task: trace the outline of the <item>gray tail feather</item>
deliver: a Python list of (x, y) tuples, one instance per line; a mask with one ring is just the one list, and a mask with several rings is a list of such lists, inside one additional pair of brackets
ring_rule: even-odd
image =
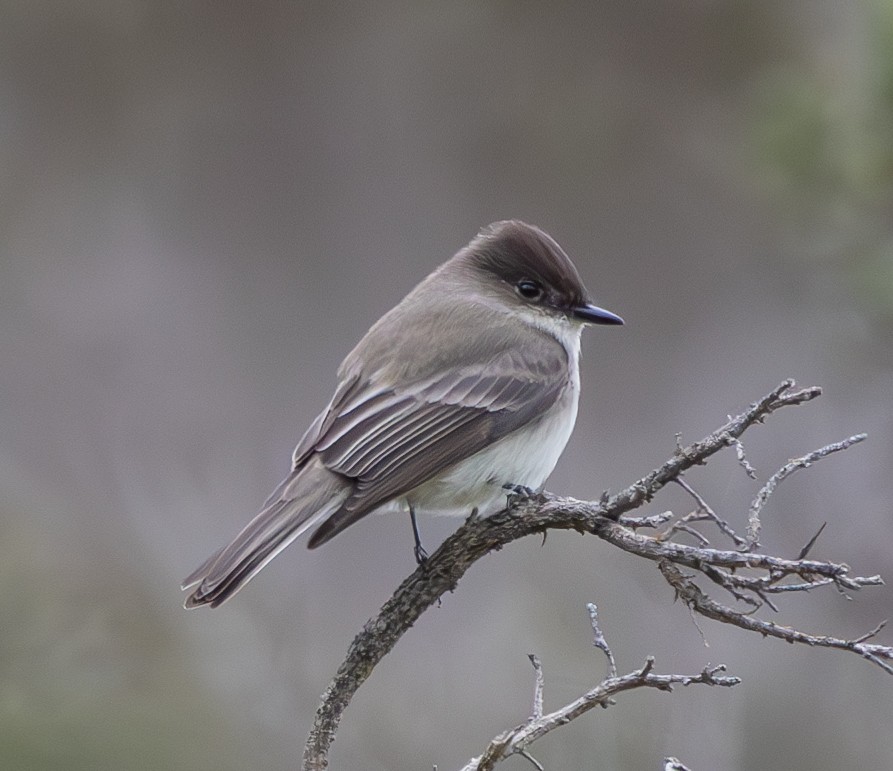
[(265, 507), (238, 535), (230, 544), (214, 554), (184, 580), (182, 586), (183, 590), (195, 587), (184, 603), (187, 609), (209, 604), (215, 608), (236, 593), (273, 558), (306, 530), (338, 508), (350, 492), (350, 485), (342, 478), (325, 469), (321, 464), (312, 462), (293, 472), (281, 483)]

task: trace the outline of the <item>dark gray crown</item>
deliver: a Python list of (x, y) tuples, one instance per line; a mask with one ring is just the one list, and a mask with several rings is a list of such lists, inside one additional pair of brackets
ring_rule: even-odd
[(525, 279), (536, 281), (546, 290), (555, 305), (571, 307), (588, 302), (588, 293), (573, 263), (556, 241), (541, 229), (517, 220), (506, 220), (493, 223), (484, 228), (457, 256), (478, 270), (490, 274), (512, 286)]

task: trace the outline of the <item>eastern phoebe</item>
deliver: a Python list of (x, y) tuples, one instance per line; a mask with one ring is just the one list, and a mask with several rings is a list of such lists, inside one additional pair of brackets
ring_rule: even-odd
[[(503, 507), (507, 487), (540, 488), (553, 469), (570, 436), (576, 419), (580, 387), (578, 363), (581, 331), (585, 324), (623, 324), (621, 317), (593, 305), (576, 269), (557, 242), (539, 228), (515, 220), (493, 223), (425, 279), (394, 308), (377, 321), (339, 367), (337, 389), (327, 408), (315, 419), (295, 449), (291, 472), (267, 500), (261, 512), (228, 544), (183, 581), (183, 589), (194, 588), (184, 607), (217, 606), (229, 598), (300, 534), (318, 524), (307, 547), (318, 547), (369, 513), (384, 510), (409, 510), (415, 526), (415, 511), (487, 516)], [(416, 531), (416, 557), (424, 559)]]

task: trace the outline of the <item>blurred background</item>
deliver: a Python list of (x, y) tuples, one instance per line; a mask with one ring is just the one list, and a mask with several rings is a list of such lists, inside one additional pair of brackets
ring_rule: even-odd
[[(548, 488), (586, 499), (625, 486), (673, 453), (676, 432), (694, 441), (788, 376), (826, 389), (818, 402), (786, 411), (745, 435), (745, 445), (762, 481), (787, 459), (865, 429), (870, 441), (787, 481), (764, 512), (763, 544), (790, 557), (827, 521), (814, 555), (848, 562), (858, 574), (893, 574), (893, 2), (822, 2), (378, 3), (152, 3), (121, 0), (63, 3), (6, 0), (0, 7), (0, 765), (10, 769), (274, 769), (295, 767), (318, 700), (355, 634), (414, 566), (409, 523), (400, 517), (368, 518), (316, 552), (297, 543), (219, 610), (182, 611), (179, 580), (242, 527), (288, 469), (292, 447), (333, 391), (337, 364), (374, 320), (492, 219), (521, 217), (551, 232), (574, 259), (598, 303), (626, 317), (627, 327), (591, 329), (584, 337), (583, 392), (577, 430)], [(547, 711), (567, 702), (602, 678), (606, 662), (592, 647), (585, 602), (596, 602), (622, 672), (654, 654), (659, 672), (695, 672), (720, 661), (745, 682), (733, 691), (702, 688), (629, 694), (536, 743), (533, 754), (549, 769), (657, 769), (668, 754), (699, 770), (893, 768), (889, 677), (856, 656), (795, 648), (702, 620), (698, 629), (652, 566), (593, 539), (557, 533), (513, 545), (481, 562), (399, 642), (346, 711), (331, 757), (333, 769), (454, 769), (530, 712), (533, 684), (528, 652), (544, 661)], [(846, 599), (833, 591), (783, 599), (778, 622), (852, 638), (892, 614), (890, 589), (879, 587)], [(741, 526), (756, 489), (729, 453), (687, 477), (720, 513)], [(432, 550), (458, 522), (423, 519), (424, 542)], [(683, 494), (667, 490), (648, 511), (689, 510)], [(531, 767), (517, 757), (505, 769)]]

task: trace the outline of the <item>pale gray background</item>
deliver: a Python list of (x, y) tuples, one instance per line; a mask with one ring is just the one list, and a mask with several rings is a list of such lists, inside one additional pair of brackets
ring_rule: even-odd
[[(790, 481), (765, 512), (764, 543), (773, 551), (792, 556), (825, 519), (830, 523), (815, 553), (893, 578), (893, 355), (893, 7), (888, 0), (849, 2), (357, 3), (21, 2), (0, 3), (0, 767), (19, 769), (274, 769), (294, 767), (317, 701), (353, 635), (413, 567), (409, 526), (401, 517), (365, 520), (317, 552), (296, 544), (219, 611), (182, 612), (178, 581), (243, 525), (286, 471), (294, 442), (331, 394), (337, 364), (372, 321), (490, 220), (518, 216), (547, 228), (572, 255), (598, 302), (626, 317), (627, 327), (590, 329), (584, 341), (583, 394), (578, 428), (548, 488), (585, 498), (624, 486), (672, 453), (675, 431), (692, 441), (787, 376), (827, 389), (819, 403), (789, 411), (747, 435), (750, 458), (764, 478), (789, 457), (865, 429), (871, 441)], [(350, 705), (332, 753), (333, 769), (453, 769), (530, 711), (532, 650), (545, 662), (547, 710), (569, 700), (603, 676), (604, 658), (591, 648), (585, 602), (598, 602), (604, 629), (625, 671), (655, 653), (660, 671), (694, 671), (721, 661), (746, 682), (733, 692), (705, 688), (632, 694), (544, 739), (534, 751), (549, 769), (656, 769), (672, 753), (697, 770), (893, 768), (889, 677), (852, 655), (799, 649), (702, 621), (703, 638), (653, 567), (575, 534), (552, 534), (544, 546), (531, 538), (483, 561), (404, 638)], [(844, 600), (832, 591), (785, 602), (781, 622), (855, 637), (892, 613), (889, 588)], [(755, 490), (729, 456), (689, 476), (722, 514), (740, 518)], [(425, 520), (425, 541), (432, 549), (456, 523)], [(675, 491), (654, 502), (653, 511), (689, 504)]]

